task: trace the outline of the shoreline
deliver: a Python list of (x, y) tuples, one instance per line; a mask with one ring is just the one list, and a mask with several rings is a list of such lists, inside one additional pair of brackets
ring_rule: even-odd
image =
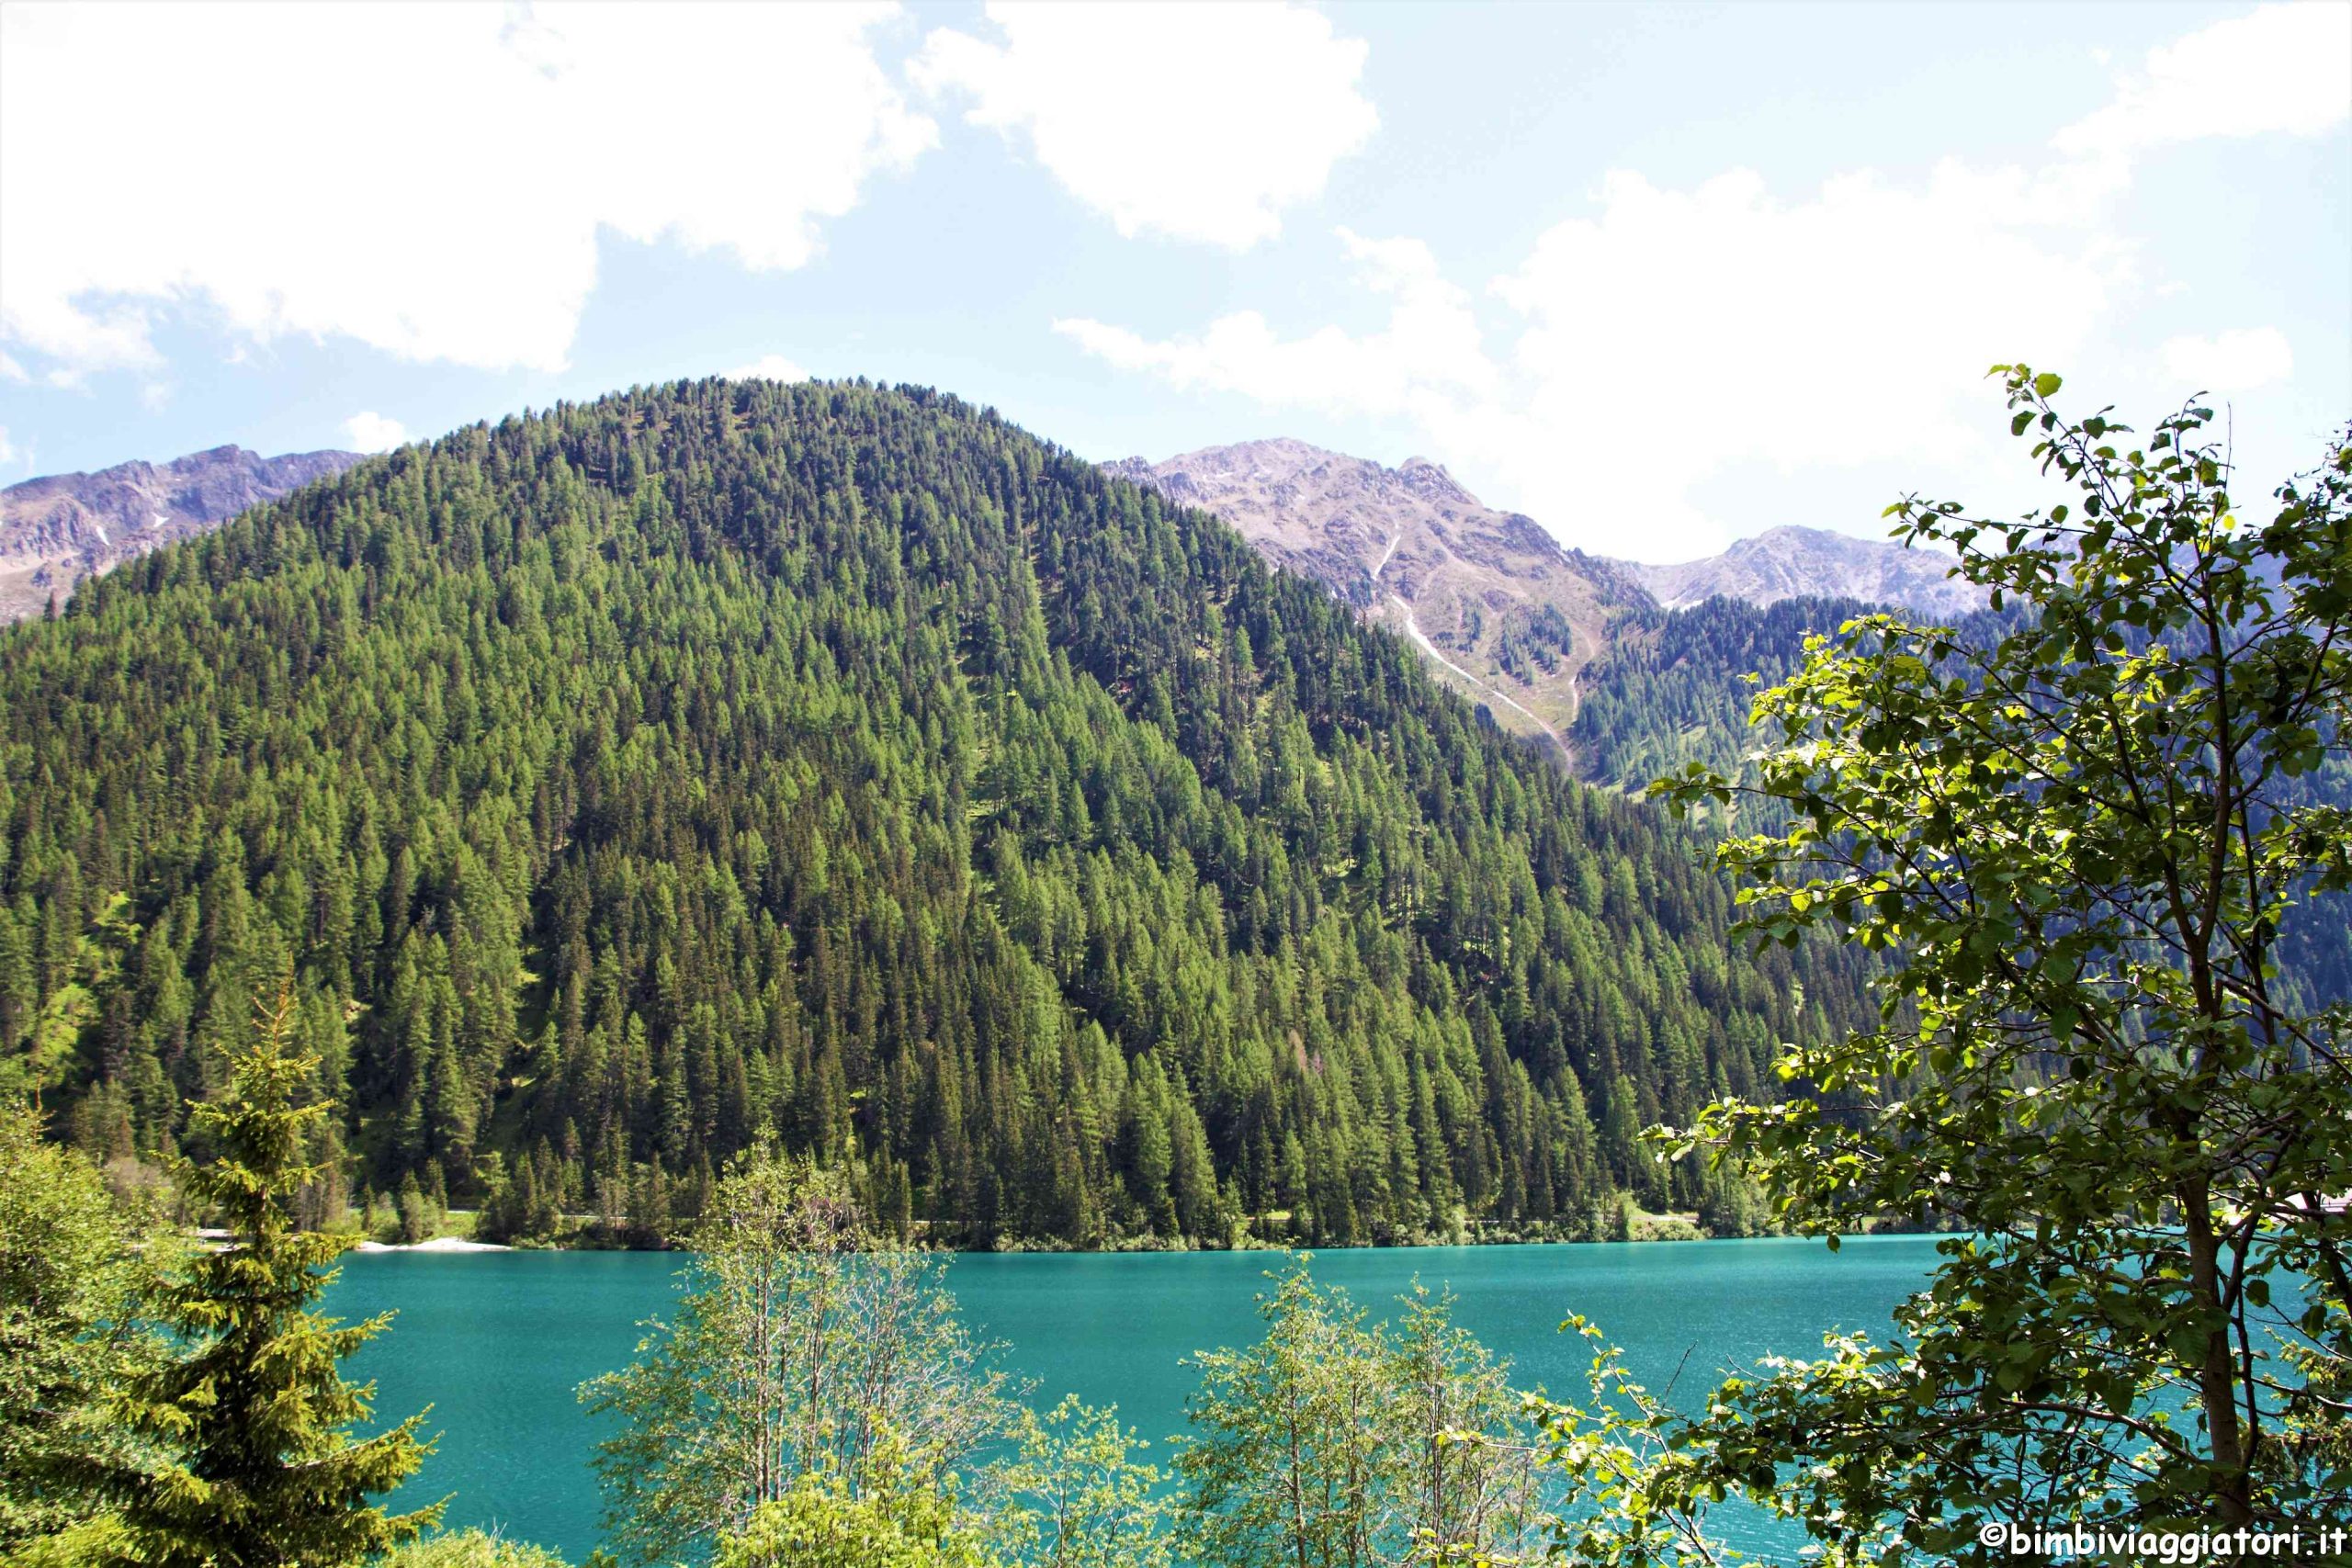
[[(1377, 1252), (1476, 1251), (1517, 1248), (1648, 1247), (1708, 1243), (1801, 1242), (1828, 1244), (1826, 1236), (1781, 1232), (1752, 1236), (1701, 1236), (1622, 1240), (1575, 1240), (1538, 1238), (1487, 1241), (1392, 1242), (1319, 1247), (1060, 1247), (1032, 1246), (999, 1247), (943, 1247), (929, 1249), (949, 1257), (1067, 1257), (1128, 1258), (1296, 1253), (1300, 1255), (1330, 1256)], [(441, 1237), (411, 1246), (364, 1241), (350, 1250), (371, 1255), (420, 1254), (456, 1256), (487, 1253), (542, 1255), (688, 1255), (692, 1249), (681, 1247), (637, 1247), (506, 1245), (480, 1243), (458, 1237)], [(1929, 1230), (1889, 1229), (1843, 1234), (1840, 1244), (1933, 1238), (1953, 1233)]]
[(510, 1246), (480, 1242), (458, 1236), (441, 1236), (413, 1244), (384, 1243), (371, 1239), (362, 1240), (349, 1250), (357, 1253), (427, 1253), (448, 1254), (502, 1253), (518, 1250)]

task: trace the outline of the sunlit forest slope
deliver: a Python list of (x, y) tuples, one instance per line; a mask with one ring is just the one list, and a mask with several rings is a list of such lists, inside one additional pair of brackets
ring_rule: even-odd
[(39, 1087), (57, 1133), (112, 1159), (157, 1162), (187, 1137), (182, 1095), (212, 1093), (256, 997), (290, 967), (320, 1085), (347, 1109), (324, 1156), (352, 1185), (386, 1192), (406, 1177), (462, 1204), (519, 1175), (569, 1212), (686, 1215), (728, 1156), (766, 1135), (853, 1168), (885, 1224), (957, 1241), (1296, 1238), (1329, 1244), (1461, 1234), (1588, 1234), (1622, 1190), (1655, 1206), (1698, 1197), (1695, 1173), (1653, 1167), (1633, 1135), (1716, 1094), (1760, 1095), (1775, 1042), (1860, 1021), (1859, 972), (1811, 947), (1749, 958), (1702, 843), (1649, 808), (1577, 784), (1431, 682), (1414, 652), (1306, 581), (1271, 571), (1238, 536), (955, 400), (916, 389), (707, 381), (633, 391), (401, 449), (94, 582), (60, 618), (0, 634), (0, 1048)]

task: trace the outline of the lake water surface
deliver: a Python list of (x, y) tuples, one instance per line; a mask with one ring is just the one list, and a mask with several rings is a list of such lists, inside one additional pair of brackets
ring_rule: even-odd
[[(641, 1320), (670, 1310), (679, 1257), (661, 1254), (520, 1252), (445, 1255), (385, 1253), (350, 1257), (327, 1304), (345, 1317), (397, 1310), (393, 1328), (356, 1358), (355, 1375), (378, 1380), (378, 1414), (396, 1419), (429, 1404), (439, 1449), (397, 1499), (409, 1506), (448, 1494), (450, 1525), (483, 1525), (558, 1549), (576, 1563), (597, 1541), (598, 1497), (588, 1459), (600, 1430), (575, 1401), (577, 1383), (629, 1360)], [(1883, 1331), (1891, 1307), (1922, 1283), (1934, 1260), (1932, 1237), (1851, 1239), (1837, 1255), (1810, 1240), (1352, 1250), (1317, 1254), (1313, 1271), (1383, 1315), (1415, 1278), (1457, 1293), (1457, 1320), (1515, 1363), (1515, 1382), (1579, 1395), (1587, 1352), (1557, 1325), (1572, 1311), (1595, 1320), (1652, 1390), (1663, 1390), (1681, 1366), (1677, 1404), (1696, 1402), (1724, 1368), (1772, 1352), (1809, 1354), (1828, 1329)], [(1264, 1252), (1125, 1255), (958, 1255), (948, 1274), (967, 1319), (983, 1337), (1004, 1342), (1003, 1364), (1047, 1406), (1066, 1393), (1117, 1407), (1164, 1470), (1194, 1378), (1182, 1360), (1195, 1350), (1255, 1339), (1254, 1299), (1281, 1257)], [(1788, 1546), (1759, 1520), (1725, 1529), (1751, 1549)]]

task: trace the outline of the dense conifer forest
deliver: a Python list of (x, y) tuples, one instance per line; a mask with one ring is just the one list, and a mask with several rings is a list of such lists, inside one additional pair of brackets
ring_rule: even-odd
[(1240, 537), (953, 399), (920, 389), (709, 380), (638, 390), (405, 447), (96, 581), (59, 617), (0, 636), (0, 1044), (62, 1138), (133, 1168), (204, 1151), (183, 1101), (214, 1095), (255, 996), (290, 969), (301, 1046), (321, 1055), (315, 1093), (345, 1107), (318, 1152), (360, 1192), (483, 1202), (512, 1235), (592, 1214), (605, 1235), (655, 1238), (695, 1211), (727, 1156), (768, 1136), (851, 1171), (886, 1229), (959, 1243), (1304, 1240), (1327, 1245), (1463, 1235), (1589, 1235), (1626, 1194), (1655, 1208), (1701, 1198), (1696, 1171), (1655, 1166), (1634, 1135), (1719, 1095), (1767, 1096), (1773, 1047), (1859, 1026), (1868, 1011), (1856, 964), (1812, 944), (1749, 957), (1703, 840), (1650, 808), (1575, 783), (1432, 682), (1405, 642), (1363, 627), (1317, 586), (1269, 570)]
[(1618, 789), (1639, 792), (1653, 779), (1693, 761), (1728, 767), (1748, 747), (1747, 709), (1757, 693), (1783, 680), (1801, 664), (1807, 633), (1830, 631), (1872, 606), (1849, 599), (1794, 597), (1762, 607), (1740, 599), (1715, 597), (1685, 608), (1629, 611), (1621, 615), (1607, 649), (1586, 672), (1570, 738), (1582, 776)]
[[(1695, 761), (1754, 780), (1744, 756), (1778, 738), (1749, 728), (1749, 708), (1757, 694), (1792, 677), (1804, 664), (1808, 636), (1834, 633), (1845, 621), (1883, 608), (1843, 598), (1793, 597), (1764, 606), (1720, 596), (1681, 609), (1629, 613), (1619, 622), (1608, 651), (1585, 673), (1584, 697), (1569, 736), (1585, 778), (1639, 795), (1650, 782)], [(2311, 1007), (2352, 999), (2352, 931), (2346, 922), (2301, 921), (2280, 939), (2276, 983), (2291, 1006)], [(2332, 751), (2298, 781), (2281, 782), (2282, 798), (2302, 803), (2352, 806), (2352, 761)], [(1983, 649), (2026, 623), (2013, 606), (1949, 618), (1958, 643)], [(1743, 802), (1734, 825), (1745, 831), (1780, 828), (1783, 817), (1770, 802)], [(2165, 634), (2178, 654), (2192, 649), (2193, 637), (2178, 629)], [(2136, 631), (2123, 640), (2136, 649), (2146, 646), (2146, 634)], [(1937, 618), (1917, 612), (1899, 613), (1922, 624)]]

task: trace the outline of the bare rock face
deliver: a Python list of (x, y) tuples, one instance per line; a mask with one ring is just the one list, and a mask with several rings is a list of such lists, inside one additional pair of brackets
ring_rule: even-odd
[(1911, 548), (1818, 529), (1785, 525), (1736, 543), (1721, 556), (1671, 565), (1626, 564), (1626, 570), (1668, 608), (1690, 605), (1715, 596), (1739, 598), (1759, 605), (1798, 596), (1848, 597), (1940, 615), (1957, 615), (1984, 607), (1986, 592), (1973, 583), (1949, 576), (1954, 558), (1933, 548)]
[(1797, 595), (1858, 599), (1943, 616), (1982, 608), (1985, 596), (1975, 585), (1948, 578), (1951, 556), (1792, 525), (1740, 541), (1721, 556), (1668, 566), (1615, 560), (1566, 548), (1528, 516), (1489, 509), (1436, 463), (1414, 457), (1395, 469), (1286, 438), (1203, 449), (1158, 463), (1137, 457), (1105, 465), (1106, 471), (1223, 517), (1273, 563), (1318, 581), (1368, 619), (1388, 624), (1419, 645), (1437, 676), (1486, 706), (1503, 728), (1549, 740), (1574, 765), (1563, 736), (1576, 712), (1580, 674), (1620, 635), (1638, 635), (1626, 612), (1684, 607), (1721, 594), (1763, 605)]
[(1224, 518), (1276, 564), (1318, 581), (1369, 619), (1391, 626), (1419, 645), (1440, 678), (1485, 705), (1502, 728), (1548, 740), (1567, 755), (1561, 735), (1575, 712), (1577, 671), (1603, 649), (1614, 614), (1652, 604), (1648, 592), (1614, 564), (1565, 549), (1531, 518), (1487, 508), (1438, 464), (1415, 457), (1396, 469), (1286, 438), (1205, 449), (1155, 464), (1138, 457), (1106, 466), (1107, 471)]
[(209, 532), (245, 510), (344, 470), (362, 459), (358, 453), (323, 451), (266, 458), (233, 445), (157, 464), (135, 460), (94, 473), (40, 477), (0, 490), (0, 625), (40, 614), (53, 593), (61, 604), (82, 581), (164, 544)]

